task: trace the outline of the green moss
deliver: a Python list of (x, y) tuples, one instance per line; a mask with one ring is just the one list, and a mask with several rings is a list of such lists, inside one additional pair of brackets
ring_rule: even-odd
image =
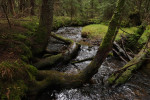
[(29, 47), (24, 44), (23, 44), (21, 45), (20, 46), (20, 47), (22, 51), (21, 53), (23, 53), (19, 56), (21, 56), (22, 60), (27, 61), (31, 58), (32, 58), (32, 53)]
[(31, 41), (29, 39), (31, 36), (26, 35), (28, 34), (24, 35), (26, 33), (23, 34), (19, 33), (17, 34), (13, 34), (12, 39), (16, 41), (22, 42), (27, 45), (31, 45)]
[(113, 53), (111, 52), (107, 55), (109, 56), (113, 56)]
[(150, 29), (148, 25), (146, 28), (146, 29), (138, 41), (138, 43), (140, 47), (144, 45), (143, 44), (147, 42), (148, 38), (150, 35)]
[[(117, 85), (125, 83), (129, 78), (130, 76), (131, 78), (132, 73), (134, 73), (132, 72), (136, 70), (141, 66), (139, 65), (134, 65), (130, 67), (124, 72), (122, 74), (116, 81), (115, 84)], [(124, 69), (126, 67), (125, 65)]]
[(20, 22), (21, 26), (22, 26), (26, 28), (31, 31), (35, 32), (37, 29), (39, 25), (39, 21), (37, 17), (26, 17), (22, 19), (24, 20), (28, 20), (27, 21), (23, 21), (21, 24)]
[[(94, 37), (99, 38), (104, 38), (105, 35), (108, 29), (108, 26), (107, 26), (103, 24), (91, 24), (93, 25), (88, 25), (84, 27), (83, 26), (82, 32), (82, 36), (85, 36), (91, 38), (96, 38)], [(132, 27), (128, 28), (124, 28), (122, 29), (129, 33), (134, 34), (136, 33), (134, 32), (138, 29), (135, 27)], [(116, 40), (120, 39), (120, 35), (125, 35), (128, 33), (125, 33), (121, 30), (120, 29), (116, 38)]]
[(70, 25), (71, 23), (71, 21), (69, 17), (60, 16), (58, 17), (54, 16), (53, 21), (53, 29), (57, 29), (61, 27)]
[(65, 38), (59, 35), (51, 33), (51, 34), (60, 40), (64, 41), (64, 42), (69, 44), (75, 42), (73, 40)]
[(17, 40), (22, 41), (26, 40), (28, 38), (24, 35), (20, 34), (14, 34), (14, 38)]
[(62, 58), (62, 54), (57, 54), (59, 55), (56, 55), (49, 57), (50, 64), (52, 65), (56, 63), (57, 63), (58, 60)]
[(63, 55), (61, 54), (56, 54), (58, 55), (54, 55), (44, 59), (39, 62), (35, 65), (38, 69), (43, 68), (49, 66), (55, 65), (56, 64), (61, 60), (63, 59)]
[(114, 80), (115, 82), (116, 77), (117, 76), (113, 74), (113, 75), (110, 76), (107, 81), (108, 81), (109, 84), (113, 84)]

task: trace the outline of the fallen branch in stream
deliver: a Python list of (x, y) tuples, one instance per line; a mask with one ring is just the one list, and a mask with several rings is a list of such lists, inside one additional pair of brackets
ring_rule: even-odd
[(94, 55), (93, 57), (86, 58), (82, 60), (75, 61), (71, 62), (71, 64), (80, 63), (87, 61), (90, 61), (94, 59)]
[(121, 40), (122, 46), (127, 58), (128, 58), (129, 61), (133, 59), (127, 52), (125, 48), (123, 39), (121, 37)]
[(125, 60), (119, 53), (119, 51), (118, 53), (115, 49), (111, 49), (119, 56), (119, 58), (125, 62), (125, 63), (129, 62)]
[(131, 77), (134, 71), (141, 67), (141, 66), (144, 62), (146, 59), (144, 58), (147, 58), (147, 54), (148, 54), (150, 53), (149, 49), (150, 45), (150, 42), (148, 42), (148, 48), (146, 48), (146, 44), (141, 51), (129, 62), (122, 68), (117, 71), (114, 72), (108, 79), (108, 84), (111, 85), (117, 86), (118, 85), (122, 84), (128, 80), (129, 78), (130, 77)]
[[(130, 61), (133, 58), (127, 54), (126, 50), (125, 49), (124, 45), (123, 48), (116, 42), (113, 43), (113, 50), (119, 56), (119, 58), (121, 58), (122, 60), (126, 62)], [(124, 44), (122, 43), (122, 45)], [(126, 60), (126, 59), (128, 59)], [(129, 60), (127, 61), (127, 60)]]
[(56, 39), (59, 40), (60, 40), (66, 43), (67, 45), (68, 43), (68, 48), (64, 51), (61, 53), (59, 53), (55, 55), (45, 58), (42, 59), (38, 62), (33, 65), (37, 67), (35, 68), (42, 69), (50, 69), (53, 65), (53, 67), (61, 64), (61, 65), (68, 62), (77, 55), (78, 52), (80, 48), (80, 44), (76, 43), (73, 41), (69, 39), (64, 38), (58, 35), (52, 33), (51, 36)]

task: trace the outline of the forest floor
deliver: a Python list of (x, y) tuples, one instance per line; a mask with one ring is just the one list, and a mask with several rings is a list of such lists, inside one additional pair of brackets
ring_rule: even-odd
[(0, 38), (0, 62), (7, 60), (14, 60), (19, 59), (19, 52), (20, 54), (22, 50), (20, 50), (22, 49), (18, 47), (17, 43), (20, 43), (18, 36), (22, 36), (20, 35), (24, 36), (21, 34), (25, 34), (27, 31), (28, 30), (20, 26), (13, 26), (13, 24), (11, 28), (10, 28), (7, 23), (0, 23), (0, 35), (1, 33)]

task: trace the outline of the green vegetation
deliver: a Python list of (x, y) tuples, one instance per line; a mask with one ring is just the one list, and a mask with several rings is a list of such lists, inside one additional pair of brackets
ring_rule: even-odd
[(149, 24), (146, 28), (146, 29), (139, 40), (138, 41), (139, 46), (144, 45), (142, 44), (146, 43), (146, 40), (147, 42), (149, 35), (150, 37), (150, 26)]
[(35, 76), (37, 72), (37, 71), (34, 66), (28, 65), (22, 61), (17, 60), (15, 61), (4, 61), (0, 63), (0, 87), (1, 85), (0, 90), (0, 95), (1, 95), (0, 99), (3, 100), (9, 99), (10, 100), (21, 100), (21, 99), (25, 94), (25, 93), (28, 89), (28, 88), (27, 84), (31, 83), (35, 80)]
[[(82, 35), (83, 37), (96, 38), (103, 38), (105, 35), (107, 31), (108, 28), (109, 27), (103, 24), (91, 24), (93, 25), (88, 25), (84, 27), (83, 27), (82, 31)], [(116, 38), (116, 40), (120, 39), (120, 35), (126, 35), (128, 33), (132, 33), (130, 34), (135, 34), (135, 33), (137, 29), (136, 27), (131, 27), (129, 28), (122, 28), (123, 30), (127, 32), (127, 33), (123, 32), (122, 30), (119, 30), (119, 32)]]

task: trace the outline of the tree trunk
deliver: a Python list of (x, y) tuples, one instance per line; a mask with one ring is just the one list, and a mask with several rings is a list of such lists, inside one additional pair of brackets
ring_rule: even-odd
[(11, 13), (14, 17), (16, 15), (14, 7), (14, 2), (12, 0), (8, 0), (10, 8)]
[(94, 1), (92, 0), (90, 1), (91, 5), (91, 18), (95, 17), (94, 16), (94, 11), (93, 13), (94, 9)]
[(35, 15), (35, 10), (34, 12), (35, 8), (35, 0), (30, 0), (30, 2), (31, 10), (30, 15), (33, 15), (31, 16)]
[(82, 72), (81, 75), (82, 73), (81, 77), (82, 75), (83, 79), (87, 80), (92, 78), (94, 74), (95, 75), (97, 73), (99, 68), (105, 59), (112, 48), (113, 43), (115, 39), (117, 33), (120, 20), (121, 13), (125, 2), (125, 0), (118, 0), (118, 2), (117, 7), (111, 20), (109, 24), (108, 30), (100, 46), (94, 59)]
[(70, 5), (70, 11), (71, 21), (72, 23), (73, 15), (73, 0), (71, 0)]
[(20, 12), (24, 12), (23, 11), (25, 8), (25, 1), (24, 0), (20, 0), (19, 8)]
[(43, 0), (42, 2), (42, 6), (40, 16), (39, 26), (37, 34), (35, 37), (35, 44), (34, 44), (32, 49), (34, 54), (38, 54), (44, 51), (47, 45), (50, 33), (51, 33), (52, 26), (53, 16), (53, 8), (54, 0)]

